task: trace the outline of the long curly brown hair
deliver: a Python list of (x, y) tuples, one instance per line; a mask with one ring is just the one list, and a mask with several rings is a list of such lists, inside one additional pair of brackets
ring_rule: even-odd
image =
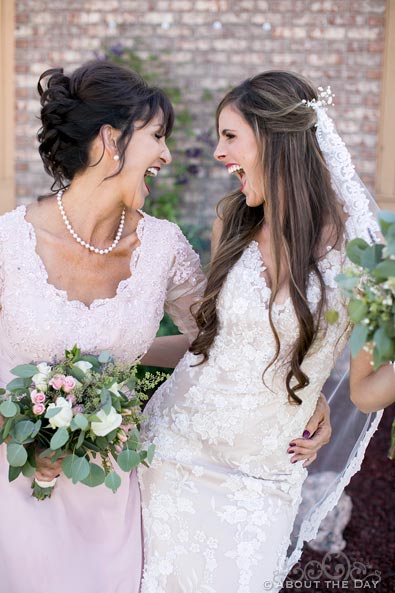
[[(269, 319), (276, 345), (276, 353), (264, 372), (278, 360), (281, 344), (272, 316), (272, 310), (279, 288), (280, 270), (285, 270), (291, 298), (298, 322), (299, 331), (290, 354), (289, 370), (286, 377), (286, 386), (289, 402), (301, 404), (302, 400), (296, 393), (309, 384), (309, 378), (300, 367), (319, 331), (326, 299), (325, 286), (318, 264), (321, 255), (324, 229), (331, 229), (332, 246), (337, 245), (343, 234), (344, 223), (335, 193), (331, 185), (330, 175), (318, 144), (315, 133), (316, 113), (301, 102), (318, 97), (313, 85), (299, 75), (283, 71), (267, 71), (247, 80), (226, 94), (217, 108), (217, 125), (220, 113), (227, 106), (231, 106), (241, 114), (254, 131), (260, 151), (260, 160), (262, 167), (265, 205), (248, 207), (244, 196), (239, 189), (224, 197), (217, 206), (217, 212), (222, 221), (222, 231), (217, 250), (211, 262), (205, 294), (194, 314), (200, 332), (189, 349), (192, 353), (203, 356), (202, 362), (208, 359), (209, 351), (218, 331), (217, 299), (228, 273), (251, 241), (256, 238), (264, 223), (268, 223), (273, 264), (270, 278), (271, 292), (269, 304)], [(321, 296), (316, 315), (311, 312), (307, 297), (308, 282), (311, 271), (317, 276), (321, 289)]]

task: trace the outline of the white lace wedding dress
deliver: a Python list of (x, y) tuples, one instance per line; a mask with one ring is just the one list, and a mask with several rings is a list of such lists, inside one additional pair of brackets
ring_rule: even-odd
[[(230, 272), (218, 299), (219, 330), (209, 354), (208, 362), (193, 367), (201, 358), (190, 353), (186, 354), (171, 377), (155, 394), (146, 408), (148, 419), (144, 428), (144, 438), (155, 441), (156, 451), (153, 467), (139, 470), (142, 500), (145, 552), (145, 564), (142, 593), (261, 593), (280, 589), (293, 523), (300, 501), (301, 488), (307, 474), (301, 463), (291, 464), (287, 450), (292, 439), (301, 434), (313, 413), (322, 387), (347, 340), (347, 305), (334, 280), (345, 262), (344, 252), (330, 249), (319, 265), (327, 290), (327, 308), (339, 311), (338, 323), (323, 327), (302, 366), (311, 381), (302, 393), (303, 405), (289, 404), (285, 384), (288, 351), (297, 334), (297, 321), (290, 298), (274, 307), (273, 315), (281, 343), (281, 352), (277, 363), (266, 372), (263, 383), (261, 375), (275, 352), (275, 343), (268, 319), (269, 288), (264, 277), (265, 268), (257, 242), (251, 242)], [(320, 295), (317, 277), (311, 273), (308, 290), (308, 300), (312, 311), (316, 310)]]

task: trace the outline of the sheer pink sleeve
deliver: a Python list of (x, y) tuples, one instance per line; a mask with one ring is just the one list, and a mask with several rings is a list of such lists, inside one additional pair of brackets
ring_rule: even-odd
[(196, 335), (196, 324), (190, 310), (191, 305), (198, 301), (203, 295), (206, 283), (206, 280), (202, 270), (199, 257), (178, 227), (175, 234), (175, 254), (173, 263), (170, 271), (165, 304), (165, 310), (170, 316), (181, 332), (187, 335), (191, 342)]

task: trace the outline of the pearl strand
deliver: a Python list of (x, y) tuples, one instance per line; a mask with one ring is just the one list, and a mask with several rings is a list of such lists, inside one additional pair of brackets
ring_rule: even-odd
[(120, 241), (124, 226), (125, 220), (125, 215), (126, 212), (125, 207), (122, 212), (120, 222), (116, 236), (111, 246), (105, 249), (100, 249), (93, 246), (81, 239), (77, 233), (74, 230), (65, 212), (62, 201), (64, 190), (60, 190), (57, 195), (57, 201), (60, 212), (66, 227), (70, 233), (73, 238), (82, 246), (94, 253), (102, 255), (107, 254), (114, 250)]

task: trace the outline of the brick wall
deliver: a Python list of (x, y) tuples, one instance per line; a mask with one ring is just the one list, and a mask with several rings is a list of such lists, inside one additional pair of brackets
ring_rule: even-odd
[[(177, 158), (184, 158), (185, 149), (199, 142), (203, 147), (203, 158), (207, 161), (212, 150), (212, 141), (207, 133), (212, 128), (215, 103), (228, 88), (246, 77), (269, 68), (291, 69), (306, 76), (318, 85), (330, 84), (336, 95), (336, 105), (331, 114), (350, 149), (358, 170), (370, 189), (374, 189), (378, 138), (378, 129), (385, 21), (386, 0), (196, 0), (83, 0), (16, 0), (16, 174), (18, 203), (26, 203), (49, 188), (50, 182), (43, 172), (35, 139), (38, 123), (36, 117), (39, 105), (35, 89), (38, 77), (45, 68), (62, 65), (68, 71), (103, 51), (103, 47), (121, 42), (145, 59), (151, 54), (159, 56), (166, 77), (181, 88), (193, 117), (193, 128), (200, 140), (179, 138)], [(214, 205), (231, 183), (222, 169), (212, 161), (210, 168), (202, 168), (184, 187), (184, 217), (188, 223), (205, 224), (213, 219)]]

